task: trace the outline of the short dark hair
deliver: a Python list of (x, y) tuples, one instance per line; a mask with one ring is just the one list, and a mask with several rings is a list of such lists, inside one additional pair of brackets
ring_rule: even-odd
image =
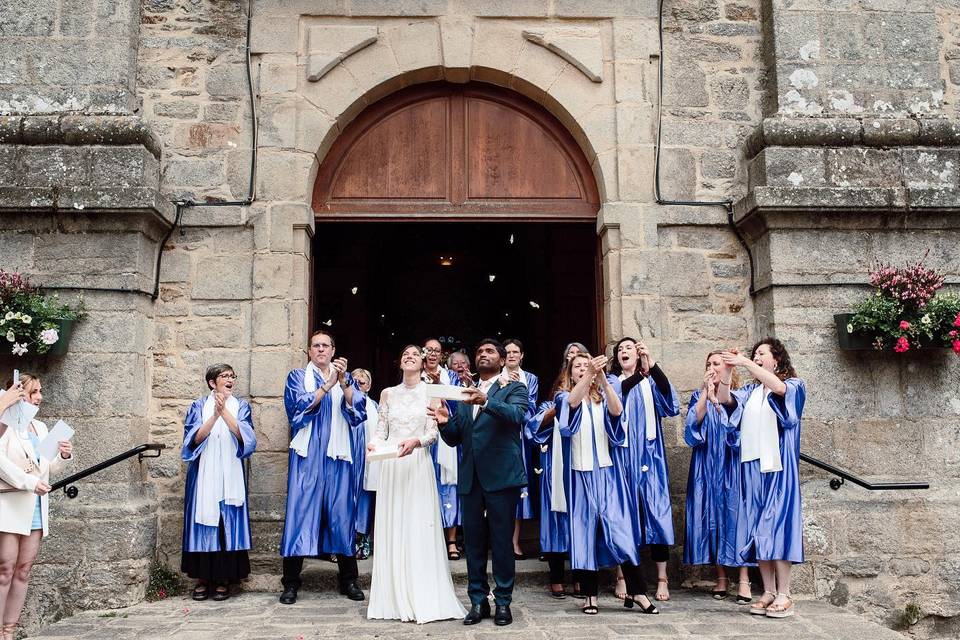
[(513, 345), (517, 346), (521, 353), (525, 353), (524, 347), (522, 343), (519, 339), (515, 338), (511, 338), (504, 341), (504, 347), (508, 346)]
[(427, 342), (434, 341), (441, 345), (442, 347), (442, 342), (437, 337), (433, 336), (427, 336), (423, 341), (421, 346), (425, 346)]
[(313, 338), (319, 335), (323, 335), (327, 336), (330, 340), (331, 346), (335, 348), (335, 339), (333, 335), (330, 331), (321, 328), (313, 331), (310, 336), (308, 342), (308, 349)]
[(623, 371), (622, 366), (617, 356), (619, 348), (623, 343), (628, 342), (638, 343), (638, 340), (628, 336), (620, 339), (613, 347), (612, 356), (610, 366), (610, 374), (617, 376), (622, 375)]
[(504, 345), (498, 340), (494, 338), (484, 338), (478, 342), (475, 348), (475, 351), (479, 349), (482, 346), (486, 345), (490, 345), (494, 346), (498, 353), (501, 358), (504, 359), (506, 358), (506, 351)]
[(205, 378), (209, 388), (211, 383), (214, 383), (220, 375), (229, 371), (235, 374), (234, 368), (228, 364), (223, 363), (219, 363), (210, 366), (206, 371)]

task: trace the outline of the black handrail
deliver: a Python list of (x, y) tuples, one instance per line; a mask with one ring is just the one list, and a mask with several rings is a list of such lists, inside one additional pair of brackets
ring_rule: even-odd
[[(159, 457), (162, 450), (166, 448), (165, 444), (151, 443), (138, 445), (134, 448), (60, 480), (51, 485), (51, 491), (63, 488), (66, 495), (72, 499), (78, 495), (79, 491), (72, 483), (87, 477), (136, 455), (139, 462), (146, 458), (154, 458)], [(156, 455), (144, 455), (148, 451), (154, 451)]]
[(845, 480), (849, 481), (871, 491), (884, 490), (912, 490), (929, 489), (929, 483), (916, 481), (912, 482), (883, 482), (873, 483), (862, 479), (848, 472), (801, 452), (799, 455), (801, 460), (839, 477), (830, 479), (830, 489), (837, 490), (843, 485)]

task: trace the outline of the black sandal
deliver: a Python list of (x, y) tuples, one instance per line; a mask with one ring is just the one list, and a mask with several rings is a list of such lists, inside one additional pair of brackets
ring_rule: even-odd
[(228, 584), (218, 584), (214, 590), (214, 595), (212, 596), (212, 600), (217, 601), (222, 601), (226, 600), (230, 597), (229, 588)]
[(452, 561), (461, 560), (461, 555), (455, 541), (447, 541), (447, 550), (448, 560)]
[(584, 605), (581, 609), (582, 612), (587, 615), (596, 615), (600, 612), (596, 605), (591, 605), (587, 604), (589, 605)]
[(198, 583), (194, 588), (192, 592), (192, 599), (196, 601), (202, 601), (207, 600), (209, 596), (209, 592), (208, 587), (205, 583), (203, 584)]
[(551, 597), (558, 600), (562, 600), (566, 599), (568, 595), (563, 587), (558, 591), (554, 591), (550, 586), (549, 591)]
[[(729, 587), (729, 580), (725, 578), (722, 581), (727, 584), (727, 589), (717, 589), (711, 592), (714, 599), (718, 600), (722, 600), (726, 598), (728, 594), (727, 590)], [(718, 580), (718, 586), (721, 581), (719, 578)]]
[(636, 604), (642, 614), (658, 614), (660, 613), (656, 606), (652, 602), (646, 607), (629, 595), (624, 598), (624, 607), (630, 609)]

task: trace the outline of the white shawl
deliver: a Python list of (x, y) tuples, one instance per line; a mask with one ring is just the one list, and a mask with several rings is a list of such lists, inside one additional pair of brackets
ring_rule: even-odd
[[(377, 405), (372, 399), (368, 397), (366, 405), (367, 421), (365, 424), (365, 443), (372, 443), (376, 438), (376, 431), (379, 420), (379, 413)], [(379, 482), (380, 461), (365, 461), (363, 483), (363, 489), (367, 491), (377, 491)]]
[[(441, 438), (437, 438), (437, 463), (440, 468), (440, 483), (443, 485), (456, 485), (458, 482), (458, 457), (456, 447), (448, 446)], [(439, 368), (440, 375), (439, 377), (441, 385), (453, 386), (447, 369), (441, 366)], [(420, 376), (424, 381), (429, 382), (429, 378), (425, 372)]]
[(560, 432), (559, 419), (559, 411), (554, 420), (551, 442), (551, 511), (565, 513), (567, 512), (566, 499), (564, 484), (564, 473), (562, 447), (562, 440)]
[[(218, 418), (207, 437), (204, 451), (200, 455), (196, 486), (194, 518), (195, 522), (202, 525), (214, 527), (219, 526), (221, 514), (219, 505), (221, 501), (226, 505), (241, 506), (245, 503), (245, 489), (242, 463), (237, 454), (237, 442), (222, 418)], [(204, 402), (200, 419), (204, 423), (214, 415), (215, 401), (212, 392)], [(239, 402), (234, 396), (228, 396), (223, 409), (230, 412), (236, 420), (239, 413)]]
[[(331, 430), (326, 455), (332, 459), (353, 462), (351, 450), (350, 428), (342, 413), (341, 406), (344, 395), (339, 384), (335, 384), (329, 394), (332, 403), (331, 418)], [(313, 429), (313, 419), (306, 426), (301, 429), (291, 441), (290, 446), (300, 457), (306, 457)], [(305, 392), (314, 393), (318, 390), (316, 376), (323, 378), (320, 370), (310, 361), (304, 369), (303, 387)]]
[(741, 423), (741, 462), (747, 462), (759, 459), (761, 473), (777, 472), (782, 470), (779, 443), (778, 420), (768, 400), (769, 390), (759, 384), (751, 393), (744, 408)]
[[(643, 402), (644, 412), (644, 420), (645, 438), (649, 441), (655, 440), (657, 436), (657, 428), (655, 402), (653, 397), (652, 388), (652, 384), (649, 376), (645, 376), (638, 384)], [(627, 419), (626, 407), (621, 418), (624, 423), (625, 438), (622, 447), (629, 448), (629, 429), (626, 423)], [(627, 377), (621, 373), (618, 379), (622, 382)], [(622, 401), (626, 403), (627, 399), (625, 396)]]
[(580, 429), (571, 438), (571, 465), (574, 470), (585, 472), (593, 471), (593, 461), (592, 448), (595, 443), (600, 468), (612, 466), (609, 449), (609, 440), (606, 434), (604, 416), (604, 407), (602, 403), (592, 402), (586, 397), (581, 404), (582, 412)]

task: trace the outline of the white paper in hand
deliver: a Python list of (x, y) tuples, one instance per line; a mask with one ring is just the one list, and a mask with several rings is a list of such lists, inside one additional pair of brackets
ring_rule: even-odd
[(48, 460), (53, 460), (59, 453), (59, 441), (70, 441), (75, 433), (74, 429), (62, 420), (59, 420), (40, 443), (37, 454)]
[(465, 393), (465, 388), (450, 385), (434, 384), (432, 385), (426, 385), (426, 394), (428, 398), (437, 398), (447, 400), (464, 401), (468, 397)]
[(399, 453), (399, 443), (389, 440), (385, 442), (380, 441), (376, 443), (376, 448), (372, 451), (368, 451), (366, 455), (366, 462), (372, 462), (382, 460), (397, 458)]
[(19, 433), (25, 432), (32, 420), (38, 412), (39, 407), (22, 400), (7, 409), (0, 418), (0, 422), (5, 424), (10, 428)]

